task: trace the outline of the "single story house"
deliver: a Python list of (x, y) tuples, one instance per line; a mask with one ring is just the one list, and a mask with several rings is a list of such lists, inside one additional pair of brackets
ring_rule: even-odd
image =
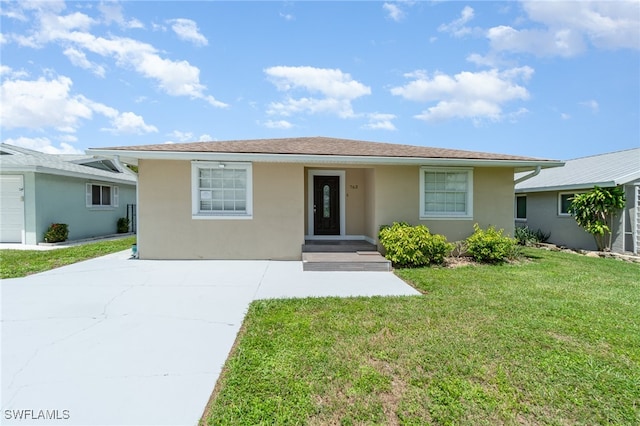
[(596, 250), (597, 246), (592, 235), (580, 228), (568, 211), (573, 195), (586, 192), (597, 186), (605, 188), (620, 186), (624, 188), (626, 199), (626, 206), (616, 218), (613, 228), (613, 251), (622, 253), (627, 252), (638, 253), (640, 246), (640, 148), (620, 151), (568, 160), (562, 168), (542, 170), (538, 175), (516, 185), (516, 201), (515, 214), (516, 226), (527, 226), (534, 231), (538, 229), (550, 234), (549, 242), (568, 247), (589, 250)]
[(117, 233), (117, 219), (131, 215), (136, 203), (136, 178), (134, 173), (129, 173), (119, 167), (114, 160), (94, 158), (90, 156), (65, 156), (48, 154), (3, 143), (0, 147), (0, 242), (7, 243), (36, 244), (44, 241), (44, 234), (52, 222), (69, 224), (69, 240), (97, 237)]
[(331, 240), (360, 239), (376, 244), (380, 226), (398, 221), (427, 225), (433, 233), (443, 234), (451, 241), (463, 239), (473, 232), (473, 224), (494, 225), (513, 234), (514, 172), (561, 166), (561, 162), (517, 156), (319, 137), (205, 142), (89, 149), (88, 153), (138, 165), (138, 253), (143, 259), (268, 259), (299, 260), (304, 240), (325, 239)]

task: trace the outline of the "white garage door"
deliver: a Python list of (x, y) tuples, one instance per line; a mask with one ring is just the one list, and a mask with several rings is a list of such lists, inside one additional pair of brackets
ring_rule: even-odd
[(24, 195), (23, 176), (17, 175), (5, 175), (0, 177), (0, 242), (22, 243), (22, 239), (24, 226)]

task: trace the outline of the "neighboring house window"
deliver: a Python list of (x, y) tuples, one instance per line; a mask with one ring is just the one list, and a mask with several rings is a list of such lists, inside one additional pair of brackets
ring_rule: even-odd
[(526, 195), (517, 195), (516, 198), (516, 219), (525, 220), (527, 217), (527, 199)]
[(118, 207), (119, 203), (119, 191), (117, 186), (104, 185), (98, 184), (92, 184), (88, 183), (86, 186), (86, 206), (94, 208), (105, 207)]
[(570, 216), (569, 210), (570, 206), (571, 206), (572, 200), (576, 193), (559, 193), (558, 200), (558, 214), (562, 216)]
[(458, 218), (469, 219), (473, 217), (473, 169), (459, 168), (436, 168), (422, 167), (420, 175), (420, 218)]
[(192, 162), (192, 212), (194, 217), (201, 218), (250, 218), (252, 214), (252, 166), (248, 163), (232, 163)]

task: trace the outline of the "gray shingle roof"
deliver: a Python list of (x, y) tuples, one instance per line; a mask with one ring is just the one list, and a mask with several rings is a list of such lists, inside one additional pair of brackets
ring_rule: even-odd
[(115, 151), (128, 151), (123, 156), (131, 155), (132, 152), (185, 153), (271, 154), (280, 155), (304, 155), (334, 157), (342, 156), (361, 157), (447, 159), (488, 160), (519, 161), (552, 161), (529, 157), (450, 149), (352, 140), (323, 137), (299, 137), (296, 138), (240, 140), (205, 142), (114, 147), (110, 148), (93, 148), (94, 152)]
[[(574, 159), (566, 161), (564, 167), (541, 170), (539, 175), (516, 185), (516, 192), (531, 192), (555, 190), (591, 188), (595, 185), (602, 187), (608, 187), (640, 181), (640, 147), (627, 150)], [(516, 173), (516, 179), (523, 175)]]
[(2, 143), (0, 146), (0, 168), (2, 171), (29, 172), (37, 172), (54, 174), (66, 176), (71, 176), (117, 183), (135, 184), (136, 180), (132, 175), (122, 172), (114, 172), (98, 169), (67, 161), (63, 157)]

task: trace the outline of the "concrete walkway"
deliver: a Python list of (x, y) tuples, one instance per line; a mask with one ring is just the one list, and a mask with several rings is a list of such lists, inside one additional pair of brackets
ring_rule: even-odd
[(3, 280), (1, 284), (2, 308), (1, 341), (2, 425), (196, 425), (202, 413), (238, 332), (250, 301), (263, 298), (335, 296), (416, 295), (416, 291), (391, 273), (381, 272), (302, 272), (302, 262), (242, 261), (157, 261), (129, 260), (129, 250), (24, 278)]

